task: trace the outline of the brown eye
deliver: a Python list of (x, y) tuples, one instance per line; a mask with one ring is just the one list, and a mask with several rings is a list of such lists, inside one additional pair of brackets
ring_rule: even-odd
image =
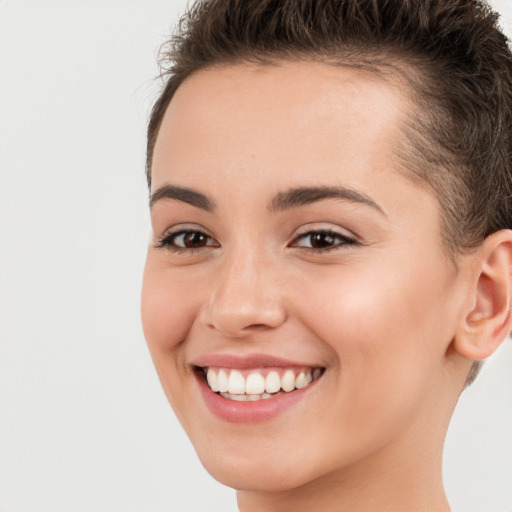
[(321, 249), (332, 246), (336, 243), (336, 239), (332, 234), (323, 232), (318, 232), (320, 233), (315, 233), (310, 235), (310, 239), (311, 247), (314, 248)]
[(322, 251), (340, 248), (341, 247), (347, 245), (356, 244), (355, 240), (346, 236), (330, 231), (310, 231), (298, 237), (292, 246), (308, 249)]
[(195, 230), (182, 230), (177, 232), (166, 235), (159, 242), (158, 246), (167, 248), (170, 250), (181, 251), (188, 250), (201, 249), (207, 247), (219, 247), (212, 237), (201, 231)]
[(197, 231), (190, 231), (178, 235), (174, 237), (174, 242), (177, 246), (187, 248), (195, 248), (207, 246), (208, 238), (204, 233)]

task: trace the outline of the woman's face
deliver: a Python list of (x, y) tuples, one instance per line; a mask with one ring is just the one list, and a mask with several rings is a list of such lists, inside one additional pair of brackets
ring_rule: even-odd
[[(235, 488), (272, 490), (296, 487), (337, 471), (346, 471), (405, 454), (428, 453), (432, 432), (445, 423), (449, 400), (441, 398), (447, 381), (449, 353), (461, 304), (459, 276), (443, 253), (438, 203), (431, 193), (400, 173), (395, 149), (402, 139), (401, 124), (408, 115), (407, 100), (395, 87), (367, 73), (315, 63), (284, 63), (270, 67), (239, 65), (198, 72), (180, 86), (167, 111), (157, 139), (152, 170), (152, 236), (144, 275), (142, 313), (145, 335), (164, 390), (206, 468), (220, 481)], [(209, 369), (211, 390), (205, 379)]]

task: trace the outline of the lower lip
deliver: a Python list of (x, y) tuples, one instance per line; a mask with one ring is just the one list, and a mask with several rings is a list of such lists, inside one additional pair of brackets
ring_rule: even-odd
[(288, 392), (283, 392), (270, 398), (253, 401), (236, 401), (227, 399), (214, 392), (210, 389), (202, 375), (196, 374), (197, 379), (201, 393), (210, 411), (219, 418), (224, 421), (234, 423), (250, 423), (267, 421), (274, 418), (285, 411), (304, 398), (311, 388), (315, 386), (317, 379), (304, 388)]

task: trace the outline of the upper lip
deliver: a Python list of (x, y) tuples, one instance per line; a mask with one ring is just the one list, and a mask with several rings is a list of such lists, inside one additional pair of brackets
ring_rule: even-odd
[(271, 367), (321, 367), (321, 365), (294, 361), (284, 358), (266, 354), (254, 354), (246, 355), (222, 354), (218, 353), (201, 356), (191, 361), (191, 365), (198, 367), (214, 367), (240, 369), (260, 368)]

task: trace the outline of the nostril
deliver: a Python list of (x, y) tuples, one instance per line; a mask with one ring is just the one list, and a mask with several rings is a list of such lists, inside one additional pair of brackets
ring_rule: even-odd
[(252, 333), (264, 331), (273, 328), (273, 326), (262, 323), (257, 323), (246, 325), (247, 326), (227, 325), (222, 323), (217, 326), (211, 323), (207, 323), (206, 327), (211, 330), (215, 330), (221, 332), (225, 335), (233, 338), (242, 337)]
[(260, 323), (261, 324), (252, 324), (245, 327), (244, 329), (249, 330), (262, 330), (267, 329), (271, 326)]
[(200, 322), (210, 330), (215, 330), (228, 337), (242, 337), (248, 334), (278, 327), (285, 322), (287, 316), (284, 306), (278, 295), (271, 301), (262, 298), (260, 294), (248, 290), (245, 297), (233, 297), (233, 293), (229, 296), (224, 288), (224, 293), (216, 292), (204, 306), (200, 314)]

